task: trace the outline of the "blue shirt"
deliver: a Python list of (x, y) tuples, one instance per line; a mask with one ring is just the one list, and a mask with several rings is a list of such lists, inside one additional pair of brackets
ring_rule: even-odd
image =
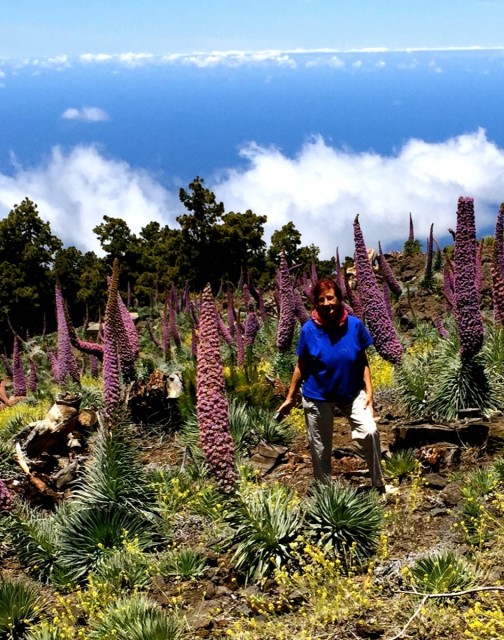
[(305, 361), (307, 368), (303, 373), (307, 376), (303, 382), (302, 393), (305, 398), (314, 400), (341, 403), (351, 402), (364, 387), (364, 378), (363, 363), (360, 356), (365, 349), (373, 344), (373, 340), (361, 320), (353, 316), (349, 315), (344, 323), (337, 328), (328, 330), (315, 324), (312, 318), (304, 324), (301, 330), (297, 351), (297, 355)]

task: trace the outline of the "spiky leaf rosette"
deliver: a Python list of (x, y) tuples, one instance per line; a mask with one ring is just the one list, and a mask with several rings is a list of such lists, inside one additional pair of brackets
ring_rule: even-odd
[(358, 285), (367, 325), (374, 342), (377, 352), (385, 359), (394, 364), (400, 364), (403, 352), (403, 348), (399, 340), (392, 322), (386, 308), (383, 296), (378, 286), (369, 260), (365, 243), (358, 220), (357, 215), (354, 221), (355, 260), (356, 264)]
[(454, 259), (455, 265), (455, 288), (456, 316), (457, 328), (460, 339), (461, 354), (466, 357), (472, 357), (479, 352), (483, 344), (484, 329), (479, 304), (479, 294), (475, 287), (476, 265), (476, 236), (473, 198), (467, 197), (460, 197), (458, 201), (456, 238)]
[(234, 461), (233, 441), (229, 429), (228, 408), (220, 349), (219, 334), (215, 304), (209, 284), (202, 293), (201, 314), (199, 325), (199, 341), (197, 353), (197, 417), (202, 447), (210, 469), (222, 489), (227, 492), (232, 490), (236, 477), (236, 472)]
[(318, 545), (326, 551), (335, 551), (340, 553), (348, 560), (354, 559), (361, 561), (370, 556), (376, 549), (383, 520), (383, 510), (377, 501), (375, 494), (359, 495), (355, 488), (347, 487), (335, 481), (328, 484), (318, 483), (313, 487), (313, 494), (308, 503), (306, 518), (310, 533)]
[(56, 302), (57, 330), (57, 347), (58, 369), (58, 383), (63, 384), (65, 380), (69, 377), (77, 382), (81, 381), (76, 361), (72, 351), (69, 329), (68, 330), (67, 321), (61, 289), (58, 285), (55, 292)]
[(117, 334), (121, 331), (123, 327), (118, 305), (118, 286), (119, 268), (117, 259), (115, 259), (113, 266), (113, 273), (110, 281), (105, 315), (104, 336), (103, 373), (104, 396), (105, 406), (105, 416), (110, 423), (116, 416), (122, 402), (122, 394), (120, 360), (119, 354), (120, 340)]
[(295, 327), (295, 304), (292, 281), (290, 277), (288, 263), (283, 253), (280, 257), (280, 263), (278, 273), (280, 311), (277, 334), (277, 347), (280, 352), (285, 352), (289, 350), (291, 346)]

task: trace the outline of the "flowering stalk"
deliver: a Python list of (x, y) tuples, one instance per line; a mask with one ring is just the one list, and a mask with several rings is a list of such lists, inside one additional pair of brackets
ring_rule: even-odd
[(162, 342), (160, 345), (162, 349), (166, 359), (170, 359), (170, 332), (168, 314), (168, 299), (166, 299), (164, 304), (163, 309), (161, 320)]
[(235, 323), (235, 319), (236, 315), (234, 309), (234, 304), (233, 295), (231, 290), (228, 286), (227, 293), (227, 307), (228, 317), (229, 333), (233, 338), (236, 330)]
[(461, 356), (472, 357), (479, 352), (483, 344), (484, 331), (479, 302), (479, 294), (475, 286), (476, 235), (473, 198), (467, 197), (460, 197), (458, 201), (455, 251), (454, 256), (455, 270), (455, 290), (456, 320), (460, 341)]
[(0, 513), (5, 512), (3, 513), (10, 511), (12, 507), (12, 498), (10, 493), (6, 485), (2, 479), (0, 479)]
[(441, 338), (445, 339), (449, 338), (449, 333), (445, 327), (444, 327), (441, 316), (437, 313), (434, 317), (434, 325), (438, 331), (439, 334)]
[(495, 232), (494, 255), (494, 260), (502, 277), (504, 277), (504, 203), (501, 203), (497, 216)]
[(345, 287), (347, 292), (347, 297), (349, 301), (349, 306), (353, 311), (353, 315), (363, 320), (364, 312), (358, 291), (352, 289), (349, 279), (348, 274), (344, 270), (343, 275), (345, 283)]
[(277, 276), (279, 284), (279, 293), (280, 309), (277, 333), (277, 347), (280, 352), (286, 352), (291, 348), (295, 325), (295, 306), (293, 288), (285, 255), (282, 253), (280, 259), (280, 263)]
[(400, 364), (402, 356), (403, 348), (399, 340), (392, 322), (386, 308), (383, 296), (377, 284), (373, 270), (369, 260), (366, 247), (357, 216), (354, 221), (354, 232), (355, 254), (358, 286), (367, 324), (377, 351), (383, 358), (395, 364)]
[(122, 322), (118, 302), (118, 289), (119, 269), (117, 257), (113, 264), (113, 271), (109, 285), (108, 296), (105, 313), (104, 334), (103, 379), (105, 411), (105, 417), (111, 427), (119, 409), (122, 401), (121, 369), (119, 352), (121, 347), (119, 334), (122, 330)]
[(90, 374), (92, 378), (98, 378), (99, 371), (98, 370), (98, 360), (95, 356), (90, 354), (89, 356), (89, 360)]
[(411, 212), (409, 214), (409, 234), (408, 239), (411, 243), (412, 242), (415, 240), (414, 235), (414, 229), (412, 217)]
[(173, 341), (176, 347), (180, 348), (182, 343), (177, 326), (177, 321), (176, 323), (177, 315), (178, 299), (176, 289), (172, 286), (170, 297), (169, 317), (170, 327), (170, 333), (173, 339)]
[(57, 347), (58, 369), (58, 382), (60, 385), (64, 383), (67, 377), (71, 377), (75, 382), (80, 382), (80, 377), (76, 361), (72, 351), (70, 336), (66, 320), (66, 316), (62, 294), (60, 287), (56, 286), (55, 294), (56, 300), (57, 332)]
[(482, 263), (483, 245), (483, 238), (481, 241), (477, 243), (476, 247), (475, 266), (475, 288), (477, 292), (481, 291), (483, 279), (483, 267)]
[(254, 303), (251, 299), (248, 306), (247, 316), (246, 316), (244, 332), (244, 344), (245, 348), (252, 346), (255, 340), (257, 334), (259, 330), (259, 323), (255, 309)]
[(243, 327), (238, 317), (237, 316), (236, 323), (235, 337), (236, 345), (236, 352), (237, 364), (239, 367), (243, 366), (245, 358), (245, 354), (243, 334)]
[(423, 278), (420, 284), (426, 289), (432, 289), (433, 285), (433, 224), (432, 222), (429, 235), (427, 239), (426, 248), (426, 260), (424, 274)]
[(201, 315), (199, 327), (199, 340), (197, 356), (197, 417), (202, 447), (210, 468), (220, 487), (228, 493), (232, 490), (237, 476), (234, 464), (234, 454), (233, 441), (229, 427), (228, 408), (220, 349), (220, 345), (215, 304), (209, 284), (202, 293)]
[(381, 244), (382, 243), (378, 242), (378, 246), (379, 250), (378, 260), (380, 271), (387, 286), (391, 292), (398, 296), (402, 295), (402, 288), (400, 284), (393, 274), (392, 270), (385, 257), (382, 250)]
[(294, 293), (295, 315), (299, 321), (302, 327), (305, 322), (309, 320), (310, 316), (304, 304), (300, 291), (296, 288), (294, 288), (293, 293)]
[(345, 280), (343, 276), (340, 261), (339, 254), (339, 250), (337, 246), (336, 250), (335, 265), (335, 270), (338, 284), (341, 290), (343, 298), (347, 298), (348, 297)]
[(26, 396), (27, 389), (26, 380), (21, 358), (18, 337), (14, 334), (13, 355), (13, 392), (15, 397), (22, 397)]
[(5, 353), (2, 353), (2, 355), (5, 371), (7, 376), (12, 379), (13, 377), (13, 373), (11, 364)]
[(492, 280), (492, 288), (493, 306), (494, 320), (496, 324), (504, 325), (504, 279), (501, 274), (499, 268), (495, 264), (491, 264), (490, 269)]

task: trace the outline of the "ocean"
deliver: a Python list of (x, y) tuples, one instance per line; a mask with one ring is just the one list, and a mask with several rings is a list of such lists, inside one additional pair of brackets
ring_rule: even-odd
[[(106, 65), (79, 65), (64, 70), (22, 68), (15, 76), (6, 69), (0, 94), (0, 172), (9, 176), (15, 169), (13, 158), (25, 168), (41, 163), (55, 144), (66, 150), (80, 144), (97, 144), (102, 153), (153, 173), (166, 187), (182, 186), (197, 175), (210, 179), (232, 167), (243, 167), (247, 161), (238, 154), (243, 145), (252, 142), (277, 148), (292, 158), (311, 137), (321, 135), (328, 145), (357, 152), (373, 151), (382, 155), (392, 155), (412, 137), (435, 143), (483, 127), (489, 139), (504, 147), (504, 120), (502, 116), (504, 89), (504, 57), (502, 52), (470, 52), (359, 54), (340, 55), (345, 67), (313, 66), (282, 67), (275, 65), (203, 68), (179, 65), (156, 65), (134, 68)], [(100, 107), (110, 118), (100, 123), (61, 119), (66, 108)]]

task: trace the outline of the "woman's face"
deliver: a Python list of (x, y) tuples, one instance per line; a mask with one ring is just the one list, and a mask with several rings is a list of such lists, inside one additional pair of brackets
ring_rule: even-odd
[(329, 321), (337, 318), (340, 310), (340, 304), (335, 294), (334, 290), (330, 285), (322, 289), (316, 301), (316, 308), (321, 317)]

